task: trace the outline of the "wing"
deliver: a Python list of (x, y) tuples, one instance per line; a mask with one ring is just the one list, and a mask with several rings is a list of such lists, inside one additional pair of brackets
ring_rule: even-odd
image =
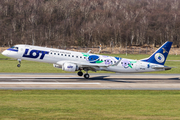
[(62, 65), (65, 63), (72, 63), (77, 65), (78, 67), (85, 68), (89, 69), (93, 71), (96, 71), (96, 69), (101, 69), (99, 68), (103, 69), (107, 69), (105, 68), (112, 66), (116, 66), (120, 63), (121, 59), (119, 60), (114, 64), (106, 65), (108, 64), (98, 64), (86, 63), (82, 63), (74, 61), (60, 61), (55, 64)]

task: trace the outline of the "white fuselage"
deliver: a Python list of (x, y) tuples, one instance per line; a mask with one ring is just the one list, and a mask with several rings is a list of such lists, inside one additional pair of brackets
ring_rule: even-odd
[[(52, 64), (61, 66), (65, 63), (73, 63), (79, 65), (79, 67), (84, 66), (91, 67), (95, 70), (103, 70), (117, 72), (125, 73), (132, 72), (144, 72), (157, 71), (161, 71), (165, 69), (153, 69), (154, 66), (163, 67), (163, 65), (156, 64), (142, 61), (140, 60), (135, 60), (123, 58), (114, 57), (108, 56), (91, 54), (78, 52), (65, 50), (59, 49), (50, 48), (34, 46), (26, 45), (16, 45), (15, 48), (16, 46), (18, 50), (9, 49), (5, 50), (2, 54), (6, 56), (14, 58), (27, 60), (34, 61), (49, 63), (53, 63)], [(121, 59), (120, 63), (114, 66), (112, 65), (116, 63)]]

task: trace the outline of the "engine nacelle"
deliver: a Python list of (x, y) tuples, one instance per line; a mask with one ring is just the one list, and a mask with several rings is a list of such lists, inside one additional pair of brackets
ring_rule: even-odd
[(73, 72), (79, 70), (79, 68), (76, 64), (70, 63), (64, 63), (62, 66), (62, 70), (67, 71)]

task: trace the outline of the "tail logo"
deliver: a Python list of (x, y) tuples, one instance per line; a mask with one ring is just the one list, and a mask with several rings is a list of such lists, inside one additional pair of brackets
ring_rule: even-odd
[(168, 53), (165, 48), (161, 48), (163, 49), (163, 53)]
[(164, 55), (160, 53), (156, 53), (155, 56), (155, 60), (160, 63), (162, 63), (166, 60), (165, 59)]

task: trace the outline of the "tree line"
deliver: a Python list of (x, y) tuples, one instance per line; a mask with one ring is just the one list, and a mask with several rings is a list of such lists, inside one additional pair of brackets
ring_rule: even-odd
[(154, 46), (163, 44), (166, 41), (172, 41), (175, 46), (180, 47), (180, 0), (0, 0), (0, 46), (11, 46), (15, 44), (28, 44), (44, 46), (98, 46), (99, 44), (107, 46), (115, 45), (114, 46), (122, 47), (134, 45), (143, 45), (145, 44)]

